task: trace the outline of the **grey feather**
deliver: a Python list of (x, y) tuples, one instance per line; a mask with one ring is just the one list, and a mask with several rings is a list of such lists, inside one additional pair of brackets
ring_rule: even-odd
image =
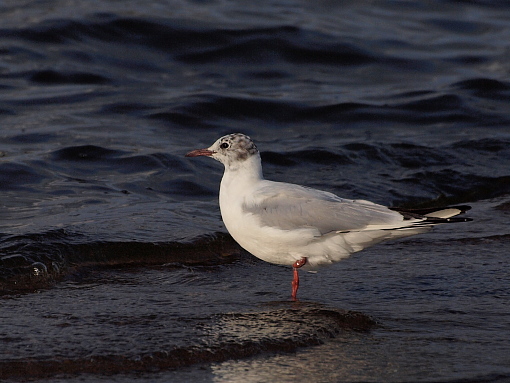
[(321, 235), (336, 231), (345, 232), (362, 230), (371, 225), (378, 225), (394, 228), (402, 226), (404, 217), (399, 213), (391, 210), (383, 206), (366, 201), (342, 199), (334, 194), (296, 185), (269, 181), (263, 181), (262, 186), (255, 191), (253, 201), (243, 206), (244, 211), (257, 217), (262, 225), (287, 230), (308, 227), (316, 228)]

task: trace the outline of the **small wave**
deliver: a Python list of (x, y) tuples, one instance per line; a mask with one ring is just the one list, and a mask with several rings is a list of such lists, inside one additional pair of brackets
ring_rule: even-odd
[(83, 146), (67, 147), (63, 149), (58, 150), (53, 153), (53, 159), (57, 160), (76, 161), (94, 161), (113, 158), (118, 157), (125, 153), (120, 151), (100, 147), (93, 145), (85, 145)]
[(289, 102), (281, 102), (265, 99), (217, 96), (213, 95), (207, 95), (196, 101), (190, 100), (185, 107), (179, 107), (178, 112), (198, 117), (206, 121), (212, 117), (237, 119), (241, 118), (262, 119), (269, 121), (287, 122), (294, 121), (300, 117), (300, 111), (303, 106), (295, 105)]
[(321, 344), (344, 331), (366, 332), (375, 327), (377, 323), (366, 315), (356, 312), (338, 310), (311, 304), (299, 303), (290, 308), (271, 309), (252, 313), (232, 313), (220, 314), (205, 318), (185, 318), (190, 327), (195, 327), (203, 336), (198, 335), (196, 341), (190, 339), (191, 346), (166, 349), (138, 355), (112, 354), (72, 358), (28, 359), (6, 360), (0, 361), (0, 377), (4, 379), (21, 378), (26, 379), (47, 378), (58, 375), (101, 374), (136, 373), (180, 368), (196, 364), (217, 362), (233, 359), (245, 358), (265, 353), (295, 352), (297, 349)]
[(471, 151), (492, 153), (496, 153), (501, 156), (506, 158), (510, 158), (510, 141), (503, 138), (481, 138), (483, 139), (471, 140), (463, 140), (456, 143), (452, 145), (452, 149), (466, 149)]
[(260, 120), (272, 123), (291, 123), (308, 121), (315, 123), (326, 123), (370, 121), (386, 122), (391, 121), (422, 123), (429, 123), (451, 121), (473, 122), (478, 121), (469, 111), (457, 110), (455, 105), (441, 104), (440, 100), (433, 102), (429, 100), (417, 101), (395, 106), (388, 105), (384, 106), (347, 102), (338, 104), (322, 106), (308, 106), (286, 101), (280, 101), (249, 98), (211, 96), (201, 96), (202, 100), (196, 101), (189, 100), (185, 106), (177, 106), (174, 110), (153, 115), (152, 118), (162, 118), (182, 125), (198, 123), (198, 126), (205, 127), (204, 120), (208, 126), (214, 126), (215, 119), (230, 119), (235, 120), (248, 118), (254, 121)]
[(267, 163), (279, 166), (288, 166), (286, 167), (294, 166), (298, 164), (298, 161), (287, 155), (275, 152), (269, 151), (265, 151), (261, 153), (261, 158), (264, 163)]
[(257, 30), (251, 31), (252, 36), (244, 37), (249, 41), (242, 41), (213, 49), (208, 48), (198, 52), (188, 53), (177, 56), (177, 60), (187, 63), (202, 64), (214, 62), (235, 63), (267, 63), (275, 60), (275, 59), (298, 64), (345, 65), (361, 65), (377, 61), (377, 59), (361, 49), (348, 44), (336, 44), (327, 46), (316, 41), (311, 41), (309, 46), (305, 46), (302, 42), (298, 44), (288, 40), (288, 36), (280, 37), (279, 28), (274, 31), (264, 32)]
[(30, 166), (24, 164), (11, 162), (0, 163), (0, 189), (5, 191), (12, 190), (35, 190), (33, 188), (42, 183), (47, 178), (45, 174), (38, 170), (37, 170)]
[[(51, 153), (50, 157), (54, 166), (63, 167), (67, 168), (71, 162), (73, 165), (73, 177), (80, 173), (97, 173), (100, 168), (114, 170), (121, 174), (127, 174), (166, 169), (170, 168), (175, 172), (185, 172), (187, 169), (185, 160), (177, 156), (164, 153), (155, 153), (144, 155), (135, 155), (131, 152), (114, 149), (106, 148), (94, 145), (84, 145), (82, 146), (72, 146), (57, 150)], [(65, 168), (61, 172), (67, 172)]]
[(458, 82), (451, 85), (452, 88), (466, 90), (477, 97), (486, 98), (495, 100), (508, 101), (510, 98), (510, 83), (494, 79), (484, 78), (475, 78)]
[(38, 71), (32, 74), (30, 78), (33, 82), (41, 84), (49, 85), (54, 84), (56, 85), (63, 84), (90, 85), (91, 84), (105, 84), (111, 82), (108, 78), (94, 73), (78, 72), (70, 73), (58, 72), (54, 70), (45, 70), (41, 71)]
[(66, 277), (71, 278), (80, 268), (121, 266), (137, 266), (160, 265), (170, 263), (189, 265), (212, 265), (232, 262), (232, 256), (236, 257), (240, 251), (239, 247), (228, 235), (219, 233), (215, 235), (199, 237), (193, 241), (181, 242), (154, 243), (134, 242), (88, 242), (83, 236), (69, 233), (65, 230), (56, 230), (49, 233), (17, 236), (5, 236), (0, 238), (0, 295), (34, 291), (38, 289), (49, 287)]
[(436, 199), (422, 202), (424, 208), (432, 204), (445, 205), (456, 204), (499, 197), (505, 195), (510, 194), (510, 176), (492, 177), (487, 177), (464, 173), (450, 169), (443, 170), (434, 172), (424, 171), (418, 171), (410, 176), (396, 181), (403, 184), (407, 184), (411, 185), (415, 188), (420, 188), (424, 190), (435, 191), (439, 194)]
[(174, 195), (189, 196), (199, 196), (203, 197), (206, 196), (215, 197), (217, 194), (217, 188), (212, 189), (204, 186), (198, 182), (193, 181), (189, 180), (174, 180), (174, 181), (167, 183), (167, 187), (165, 189), (166, 192)]
[(305, 150), (294, 152), (288, 154), (290, 158), (298, 158), (302, 161), (325, 165), (330, 164), (340, 165), (345, 164), (352, 164), (353, 162), (347, 155), (335, 153), (327, 150), (319, 149), (312, 149), (310, 150)]
[(435, 381), (437, 383), (504, 383), (508, 382), (510, 378), (510, 374), (504, 375), (506, 374), (488, 374), (484, 375), (477, 375), (473, 377), (462, 378), (458, 379), (447, 380)]
[[(17, 37), (30, 42), (53, 44), (72, 44), (78, 42), (100, 42), (142, 46), (146, 49), (161, 51), (171, 54), (176, 61), (188, 64), (235, 63), (268, 63), (279, 61), (295, 64), (338, 66), (360, 66), (370, 64), (390, 65), (396, 68), (417, 68), (422, 65), (419, 60), (386, 55), (382, 52), (374, 53), (353, 41), (341, 42), (329, 35), (312, 30), (291, 25), (281, 25), (265, 27), (229, 29), (215, 28), (206, 24), (188, 23), (181, 21), (151, 18), (147, 19), (122, 17), (111, 14), (101, 14), (78, 20), (58, 20), (48, 21), (25, 29), (0, 31), (0, 37)], [(81, 82), (99, 84), (109, 83), (109, 79), (95, 73), (57, 73), (50, 70), (35, 74), (35, 78), (43, 82)], [(274, 78), (274, 71), (265, 71), (267, 79), (267, 73), (272, 73), (270, 78)], [(148, 69), (151, 64), (138, 63)]]
[(426, 96), (405, 96), (411, 100), (394, 104), (379, 105), (375, 104), (343, 102), (336, 104), (317, 106), (313, 106), (285, 100), (237, 97), (229, 97), (214, 95), (201, 95), (199, 99), (190, 99), (183, 105), (178, 105), (172, 110), (150, 114), (151, 118), (163, 119), (184, 126), (192, 126), (196, 125), (203, 128), (209, 128), (215, 125), (219, 119), (229, 119), (236, 120), (243, 119), (260, 120), (271, 123), (334, 123), (377, 122), (378, 124), (391, 122), (400, 124), (405, 123), (419, 124), (458, 123), (478, 125), (483, 120), (485, 124), (501, 125), (508, 123), (507, 118), (497, 113), (492, 113), (478, 109), (467, 103), (462, 96), (450, 94), (446, 95), (433, 94)]
[(190, 111), (183, 110), (185, 111), (161, 112), (154, 113), (147, 115), (151, 119), (164, 121), (172, 124), (173, 126), (186, 128), (193, 127), (193, 129), (210, 129), (217, 126), (214, 124), (205, 122), (202, 118), (196, 116)]

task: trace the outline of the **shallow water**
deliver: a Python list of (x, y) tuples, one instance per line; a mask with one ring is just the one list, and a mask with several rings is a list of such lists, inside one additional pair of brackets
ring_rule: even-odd
[[(0, 293), (0, 376), (3, 380), (155, 382), (172, 381), (262, 382), (270, 380), (287, 381), (497, 382), (510, 379), (510, 344), (508, 248), (510, 237), (510, 93), (509, 70), (510, 6), (505, 2), (330, 2), (266, 1), (252, 2), (178, 1), (126, 2), (20, 1), (0, 4)], [(373, 247), (319, 273), (301, 275), (300, 302), (289, 302), (291, 270), (262, 262), (241, 250), (225, 232), (216, 202), (222, 167), (213, 161), (183, 158), (188, 150), (209, 146), (220, 135), (240, 131), (251, 135), (261, 151), (266, 178), (308, 185), (351, 198), (361, 198), (392, 206), (421, 207), (462, 203), (471, 205), (473, 222), (439, 227), (430, 233)]]

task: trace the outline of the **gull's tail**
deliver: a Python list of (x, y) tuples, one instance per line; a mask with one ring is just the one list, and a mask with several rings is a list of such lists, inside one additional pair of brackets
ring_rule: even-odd
[(427, 218), (422, 224), (434, 224), (454, 222), (465, 222), (472, 221), (472, 218), (459, 217), (455, 217), (471, 209), (471, 207), (467, 205), (459, 205), (457, 206), (451, 206), (440, 208), (409, 209), (395, 208), (390, 208), (390, 209), (398, 212), (404, 216), (405, 219)]

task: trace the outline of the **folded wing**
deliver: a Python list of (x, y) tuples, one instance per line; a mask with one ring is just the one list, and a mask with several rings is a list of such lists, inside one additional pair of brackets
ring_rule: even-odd
[(322, 235), (332, 232), (343, 232), (369, 230), (390, 230), (409, 226), (426, 220), (428, 218), (419, 216), (409, 218), (394, 210), (368, 201), (343, 199), (333, 194), (296, 185), (266, 181), (252, 194), (252, 199), (245, 202), (244, 208), (245, 212), (250, 213), (257, 217), (262, 225), (278, 228), (282, 230), (290, 230), (307, 227), (314, 228)]

